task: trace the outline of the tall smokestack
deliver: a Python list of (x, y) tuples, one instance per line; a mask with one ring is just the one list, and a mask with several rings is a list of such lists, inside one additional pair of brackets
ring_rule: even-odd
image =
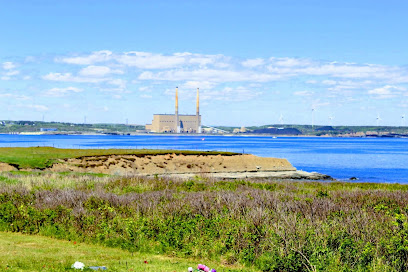
[(180, 133), (179, 117), (178, 112), (178, 87), (176, 87), (175, 100), (175, 131), (176, 133)]
[(201, 133), (201, 122), (199, 112), (199, 88), (197, 88), (197, 95), (196, 106), (196, 110), (197, 126), (197, 133)]

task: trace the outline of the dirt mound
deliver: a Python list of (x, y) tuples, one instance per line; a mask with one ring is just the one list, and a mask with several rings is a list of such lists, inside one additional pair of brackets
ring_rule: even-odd
[(95, 156), (60, 160), (60, 162), (53, 165), (49, 170), (59, 172), (65, 171), (86, 172), (113, 174), (172, 174), (195, 173), (217, 173), (240, 172), (282, 171), (291, 171), (296, 170), (286, 159), (270, 158), (265, 158), (247, 154), (243, 155), (226, 156), (218, 155), (184, 155), (168, 154), (166, 155), (151, 155), (140, 157), (133, 155), (119, 155)]
[(0, 172), (5, 171), (14, 171), (18, 169), (13, 166), (6, 163), (4, 163), (0, 162)]

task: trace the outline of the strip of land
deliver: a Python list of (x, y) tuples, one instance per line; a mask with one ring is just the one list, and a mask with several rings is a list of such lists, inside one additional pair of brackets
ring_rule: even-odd
[(309, 179), (314, 180), (331, 179), (326, 175), (297, 171), (286, 159), (258, 157), (254, 155), (222, 152), (181, 151), (169, 150), (118, 150), (112, 149), (108, 150), (60, 149), (45, 147), (36, 148), (16, 148), (0, 149), (0, 171), (14, 171), (18, 170), (31, 171), (39, 169), (54, 172), (69, 172), (92, 173), (116, 175), (149, 176), (156, 175), (189, 178), (196, 175), (209, 175), (218, 178), (228, 178), (235, 179), (251, 177), (260, 178)]

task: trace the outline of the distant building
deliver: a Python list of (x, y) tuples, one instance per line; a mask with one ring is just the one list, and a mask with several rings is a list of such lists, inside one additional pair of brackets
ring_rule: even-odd
[(242, 128), (234, 128), (233, 133), (243, 133), (247, 132), (247, 129), (244, 127), (240, 127)]
[(176, 86), (175, 101), (175, 114), (154, 114), (153, 117), (152, 123), (146, 125), (146, 130), (152, 132), (161, 133), (165, 132), (170, 133), (202, 133), (201, 124), (201, 117), (199, 113), (199, 89), (197, 88), (196, 113), (195, 115), (178, 115), (178, 89)]

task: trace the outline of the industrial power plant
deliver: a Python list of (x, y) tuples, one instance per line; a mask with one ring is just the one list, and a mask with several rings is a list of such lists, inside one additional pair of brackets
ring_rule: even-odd
[(146, 125), (146, 130), (150, 132), (161, 133), (202, 133), (201, 122), (201, 117), (199, 113), (199, 88), (197, 88), (196, 113), (195, 115), (182, 115), (178, 113), (178, 87), (176, 87), (175, 96), (175, 114), (154, 114), (153, 117), (152, 123)]

